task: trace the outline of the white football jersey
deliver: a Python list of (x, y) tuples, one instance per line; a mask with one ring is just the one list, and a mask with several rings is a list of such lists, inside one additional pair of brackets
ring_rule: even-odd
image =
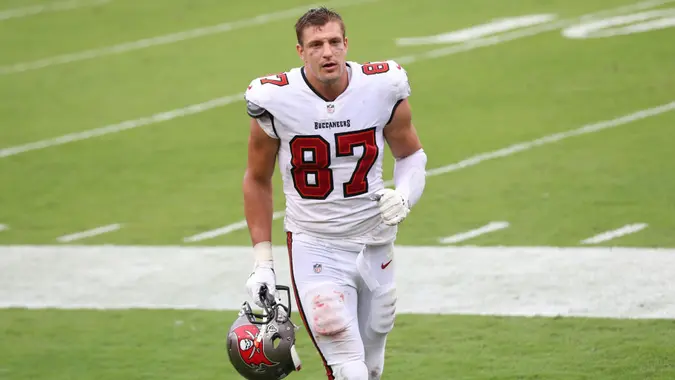
[(278, 163), (282, 175), (286, 204), (285, 230), (297, 233), (301, 232), (320, 237), (343, 238), (362, 242), (389, 241), (395, 237), (396, 229), (382, 224), (377, 203), (369, 197), (383, 187), (382, 164), (385, 143), (383, 132), (398, 104), (410, 95), (410, 88), (405, 70), (393, 60), (363, 64), (347, 62), (350, 75), (348, 88), (334, 101), (325, 100), (307, 81), (303, 66), (283, 73), (253, 80), (245, 93), (248, 114), (258, 119), (262, 129), (270, 136), (280, 140)]

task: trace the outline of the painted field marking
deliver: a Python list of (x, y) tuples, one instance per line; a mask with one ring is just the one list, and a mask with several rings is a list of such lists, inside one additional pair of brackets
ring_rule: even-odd
[(8, 148), (0, 149), (0, 158), (8, 157), (18, 154), (87, 139), (153, 124), (178, 118), (202, 112), (211, 109), (224, 106), (244, 99), (244, 93), (240, 93), (233, 95), (217, 98), (201, 103), (195, 104), (185, 107), (155, 114), (150, 116), (126, 121), (80, 132), (73, 133), (53, 138)]
[[(425, 175), (428, 177), (435, 176), (474, 166), (486, 161), (510, 156), (517, 153), (529, 150), (536, 147), (560, 141), (568, 138), (601, 131), (619, 126), (671, 111), (675, 109), (675, 101), (663, 105), (639, 111), (610, 120), (601, 121), (596, 123), (585, 125), (573, 130), (552, 134), (541, 138), (525, 142), (517, 143), (501, 149), (489, 152), (482, 153), (452, 164), (428, 170)], [(217, 229), (229, 233), (246, 228), (245, 221), (240, 221), (219, 229)], [(281, 218), (286, 214), (282, 211), (278, 211), (273, 214), (273, 220)], [(384, 182), (384, 186), (390, 186), (394, 184), (393, 180), (388, 180)], [(209, 231), (213, 237), (223, 235), (221, 234), (214, 234), (217, 230)]]
[(422, 60), (438, 58), (483, 47), (495, 45), (514, 40), (527, 37), (534, 36), (550, 31), (557, 30), (573, 25), (578, 22), (619, 13), (651, 8), (675, 1), (675, 0), (661, 0), (657, 1), (647, 1), (592, 13), (526, 28), (489, 37), (474, 39), (458, 44), (432, 50), (419, 54), (402, 56), (393, 60), (403, 65), (408, 64)]
[(495, 222), (491, 222), (481, 227), (457, 234), (447, 237), (439, 239), (439, 242), (443, 244), (452, 244), (460, 242), (474, 238), (484, 234), (508, 228), (511, 225), (507, 222), (503, 221), (499, 221)]
[(93, 0), (91, 1), (68, 1), (56, 2), (48, 4), (41, 4), (25, 7), (2, 10), (0, 10), (0, 21), (16, 18), (26, 17), (42, 13), (77, 9), (78, 8), (103, 5), (110, 2), (112, 0)]
[(3, 231), (8, 229), (8, 226), (4, 224), (0, 224), (0, 231)]
[[(675, 249), (603, 247), (500, 247), (406, 246), (396, 245), (394, 259), (399, 270), (395, 272), (398, 294), (397, 313), (465, 314), (543, 316), (572, 316), (626, 318), (675, 318), (675, 277), (671, 274), (675, 263)], [(238, 310), (249, 297), (243, 285), (250, 272), (252, 257), (248, 246), (185, 247), (181, 246), (55, 245), (49, 246), (11, 245), (0, 247), (0, 308), (119, 309), (140, 308), (159, 309)], [(285, 245), (278, 245), (273, 248), (277, 283), (290, 284), (289, 260)]]
[[(242, 221), (228, 225), (223, 227), (208, 231), (197, 234), (189, 237), (184, 238), (183, 241), (187, 243), (200, 241), (210, 239), (236, 231), (241, 230), (247, 228), (247, 220), (242, 220)], [(282, 211), (273, 213), (273, 219), (277, 219), (284, 216), (282, 215), (286, 214)]]
[(112, 224), (103, 226), (92, 229), (58, 237), (56, 240), (60, 242), (65, 243), (74, 241), (107, 233), (119, 230), (122, 226), (119, 224)]
[(647, 118), (675, 110), (675, 101), (659, 106), (639, 111), (613, 119), (585, 125), (573, 130), (552, 134), (538, 139), (511, 145), (505, 148), (476, 155), (456, 163), (427, 171), (427, 176), (433, 176), (446, 173), (473, 166), (488, 160), (505, 157), (540, 146), (560, 141), (569, 138), (597, 132), (616, 127)]
[(466, 28), (445, 33), (428, 36), (398, 38), (395, 43), (400, 46), (439, 44), (455, 43), (464, 42), (494, 34), (550, 22), (556, 19), (556, 14), (533, 14), (524, 16), (501, 18), (485, 23), (471, 26)]
[(629, 234), (635, 233), (644, 229), (649, 225), (645, 223), (637, 223), (635, 224), (629, 224), (615, 230), (608, 231), (589, 238), (581, 241), (582, 244), (595, 244), (607, 241)]
[(667, 28), (675, 26), (675, 9), (659, 9), (638, 13), (626, 15), (621, 15), (608, 18), (581, 23), (568, 27), (561, 32), (563, 36), (571, 39), (600, 38), (639, 33)]
[[(156, 114), (151, 116), (102, 127), (74, 133), (17, 146), (0, 149), (0, 159), (18, 154), (87, 139), (103, 135), (152, 124), (204, 111), (229, 104), (238, 101), (243, 101), (243, 93), (242, 93), (209, 100), (205, 102)], [(411, 63), (425, 59), (429, 59), (462, 52), (485, 46), (493, 45), (503, 42), (536, 34), (535, 32), (522, 33), (531, 29), (527, 29), (516, 36), (484, 39), (474, 40), (448, 48), (437, 49), (420, 55), (399, 57), (394, 60), (400, 63)], [(603, 14), (640, 8), (652, 7), (659, 4), (675, 1), (675, 0), (665, 0), (663, 1), (648, 1), (629, 6), (617, 8), (612, 11), (598, 12), (590, 15)], [(583, 20), (591, 16), (589, 15), (578, 17)], [(233, 225), (239, 225), (239, 221)]]
[[(55, 56), (34, 61), (18, 63), (0, 67), (0, 75), (4, 75), (45, 68), (51, 66), (70, 63), (138, 50), (161, 45), (165, 45), (187, 40), (264, 24), (297, 16), (305, 12), (310, 8), (318, 5), (309, 4), (282, 11), (259, 15), (248, 19), (230, 22), (173, 33), (89, 50)], [(370, 2), (375, 2), (380, 0), (345, 0), (325, 4), (332, 7), (338, 6), (342, 7)]]

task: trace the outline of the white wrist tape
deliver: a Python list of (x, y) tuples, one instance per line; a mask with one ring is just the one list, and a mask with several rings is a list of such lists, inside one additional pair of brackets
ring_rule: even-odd
[(255, 266), (271, 267), (273, 261), (272, 248), (271, 242), (267, 241), (261, 242), (256, 244), (253, 248), (254, 259), (255, 261)]
[(408, 200), (410, 209), (420, 199), (425, 186), (426, 176), (425, 170), (427, 161), (427, 156), (422, 148), (414, 153), (404, 158), (395, 161), (394, 170), (394, 181), (396, 189), (405, 195)]

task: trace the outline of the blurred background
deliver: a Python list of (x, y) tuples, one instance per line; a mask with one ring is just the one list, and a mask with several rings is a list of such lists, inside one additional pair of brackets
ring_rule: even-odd
[[(244, 2), (211, 0), (0, 0), (0, 313), (0, 379), (235, 379), (224, 350), (224, 336), (246, 294), (243, 285), (251, 263), (241, 187), (249, 128), (242, 95), (252, 79), (302, 65), (295, 51), (295, 22), (307, 9), (320, 4), (337, 10), (346, 21), (350, 60), (361, 62), (394, 59), (408, 71), (414, 121), (429, 158), (426, 193), (399, 230), (400, 319), (390, 340), (384, 377), (392, 379), (669, 379), (674, 378), (675, 256), (675, 34), (675, 1), (577, 0), (336, 0), (319, 4), (298, 0)], [(274, 245), (282, 279), (287, 279), (283, 224), (284, 201), (279, 174), (275, 175)], [(320, 362), (303, 330), (297, 335), (306, 367), (293, 379), (323, 378)], [(392, 179), (392, 159), (386, 151), (385, 179)]]

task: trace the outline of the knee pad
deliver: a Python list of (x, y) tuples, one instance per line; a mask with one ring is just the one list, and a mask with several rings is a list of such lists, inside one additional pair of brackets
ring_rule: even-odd
[(336, 380), (369, 380), (368, 370), (365, 363), (362, 361), (351, 361), (338, 365), (334, 366), (334, 374)]
[(377, 289), (373, 294), (373, 298), (371, 304), (372, 307), (370, 324), (373, 331), (380, 334), (387, 334), (393, 329), (396, 309), (397, 295), (395, 286), (391, 286), (383, 289)]
[(336, 288), (335, 284), (322, 284), (308, 291), (305, 299), (309, 301), (309, 307), (311, 311), (308, 323), (310, 324), (312, 329), (316, 334), (326, 336), (334, 336), (346, 330), (349, 326), (350, 320), (346, 306), (345, 307), (344, 293)]

